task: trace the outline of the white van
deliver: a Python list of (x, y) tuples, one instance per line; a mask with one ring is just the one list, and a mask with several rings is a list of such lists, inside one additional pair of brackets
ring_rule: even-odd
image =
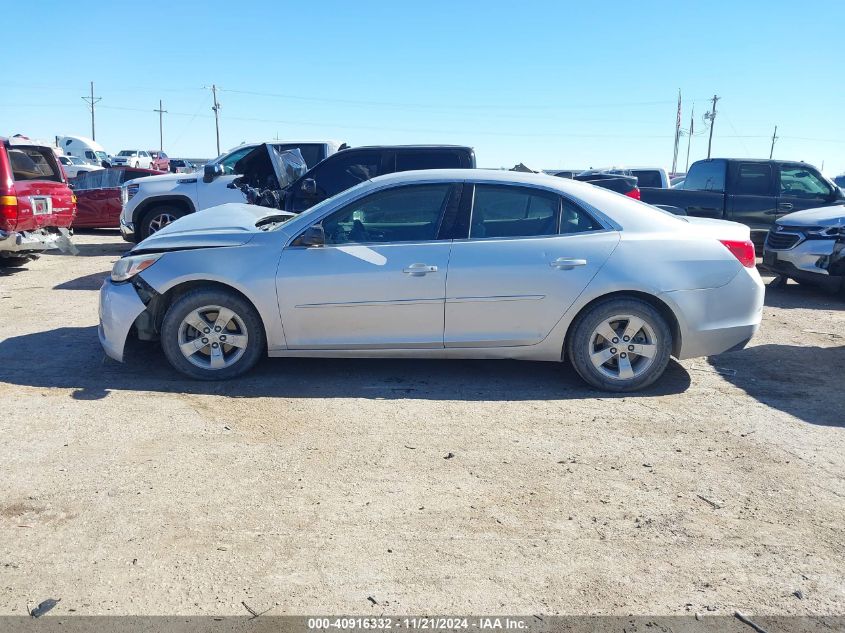
[(65, 136), (63, 137), (58, 137), (58, 147), (68, 156), (80, 157), (88, 164), (101, 166), (101, 163), (108, 160), (108, 156), (104, 148), (94, 140), (78, 136)]

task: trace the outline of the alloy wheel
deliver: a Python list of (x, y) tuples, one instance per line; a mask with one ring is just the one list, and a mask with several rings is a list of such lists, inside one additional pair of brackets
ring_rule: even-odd
[(237, 363), (246, 351), (249, 341), (246, 325), (241, 317), (230, 309), (223, 306), (209, 305), (192, 310), (181, 321), (178, 332), (178, 345), (183, 356), (192, 364), (203, 369), (212, 370), (224, 369)]
[(619, 314), (604, 320), (596, 327), (590, 337), (588, 353), (590, 361), (596, 369), (607, 377), (618, 380), (629, 380), (639, 377), (648, 370), (658, 352), (658, 341), (653, 327), (640, 317), (628, 314)]
[(176, 220), (175, 216), (166, 212), (155, 215), (149, 222), (149, 234), (153, 234)]

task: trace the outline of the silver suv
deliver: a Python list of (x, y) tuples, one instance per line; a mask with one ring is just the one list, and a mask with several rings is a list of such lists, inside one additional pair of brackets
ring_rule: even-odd
[(796, 281), (825, 287), (834, 290), (842, 289), (845, 276), (845, 205), (835, 205), (791, 213), (778, 219), (766, 238), (763, 263), (771, 271)]

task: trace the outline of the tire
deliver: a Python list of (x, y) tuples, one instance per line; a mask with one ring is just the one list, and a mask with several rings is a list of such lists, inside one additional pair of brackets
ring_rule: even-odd
[[(590, 385), (600, 390), (618, 392), (629, 392), (644, 388), (656, 381), (664, 372), (669, 361), (673, 342), (671, 330), (666, 320), (654, 306), (640, 299), (624, 297), (601, 301), (577, 317), (567, 341), (566, 354), (576, 372)], [(626, 342), (623, 336), (629, 336), (628, 327), (634, 327), (632, 339)], [(632, 348), (644, 352), (638, 355)]]
[[(266, 340), (260, 316), (254, 307), (242, 297), (231, 291), (214, 288), (201, 288), (190, 292), (177, 299), (168, 309), (163, 320), (161, 330), (161, 345), (170, 364), (178, 371), (194, 379), (211, 381), (229, 379), (241, 375), (251, 369), (266, 353)], [(222, 318), (228, 318), (220, 331), (216, 330), (223, 309), (230, 311)], [(231, 344), (237, 336), (238, 344)]]
[(140, 168), (140, 163), (137, 161), (136, 160), (134, 167), (136, 168)]
[(186, 215), (185, 211), (182, 208), (165, 205), (160, 205), (154, 207), (143, 214), (139, 229), (140, 239), (145, 239), (173, 221)]

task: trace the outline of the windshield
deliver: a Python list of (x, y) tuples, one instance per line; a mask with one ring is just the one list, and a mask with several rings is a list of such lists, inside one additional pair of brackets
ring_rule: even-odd
[(136, 152), (137, 151), (129, 150), (121, 150), (123, 151), (119, 152), (118, 156), (133, 156)]
[(85, 161), (78, 157), (70, 157), (70, 162), (76, 165), (84, 165)]
[(239, 148), (231, 152), (216, 159), (208, 164), (220, 164), (223, 168), (223, 174), (234, 174), (234, 164), (257, 146), (251, 145), (245, 147)]

